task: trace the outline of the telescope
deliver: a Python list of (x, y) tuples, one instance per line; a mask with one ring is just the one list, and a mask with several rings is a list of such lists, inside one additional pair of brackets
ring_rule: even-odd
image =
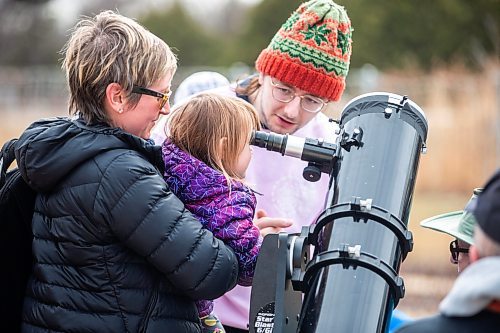
[(401, 264), (413, 247), (413, 237), (407, 226), (420, 156), (426, 150), (427, 120), (421, 108), (407, 97), (387, 92), (376, 92), (358, 96), (347, 103), (341, 114), (337, 139), (330, 143), (320, 139), (305, 138), (262, 131), (253, 132), (251, 144), (283, 155), (292, 156), (307, 162), (302, 175), (306, 180), (316, 181), (325, 173), (330, 180), (323, 211), (310, 226), (302, 227), (300, 234), (269, 234), (264, 238), (253, 279), (250, 310), (249, 329), (251, 333), (313, 333), (386, 332), (394, 309), (405, 292), (403, 279), (398, 275)]

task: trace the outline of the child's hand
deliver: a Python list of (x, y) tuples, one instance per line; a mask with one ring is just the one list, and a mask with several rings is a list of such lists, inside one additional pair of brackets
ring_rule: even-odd
[(266, 212), (261, 209), (257, 210), (255, 218), (253, 222), (259, 229), (262, 237), (270, 233), (279, 233), (284, 228), (290, 227), (293, 223), (292, 219), (282, 218), (274, 218), (268, 217)]

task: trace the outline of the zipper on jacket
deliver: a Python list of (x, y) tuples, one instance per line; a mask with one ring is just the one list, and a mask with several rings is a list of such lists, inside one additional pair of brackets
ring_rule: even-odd
[(153, 311), (157, 303), (159, 295), (159, 284), (155, 283), (154, 293), (148, 305), (145, 317), (141, 324), (139, 328), (139, 332), (141, 333), (145, 333), (149, 325), (149, 321)]

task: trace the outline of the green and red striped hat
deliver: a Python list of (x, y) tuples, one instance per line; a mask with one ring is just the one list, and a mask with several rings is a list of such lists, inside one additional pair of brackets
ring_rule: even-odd
[(313, 0), (304, 3), (290, 16), (273, 38), (267, 48), (262, 51), (256, 62), (256, 68), (259, 72), (273, 77), (284, 83), (288, 84), (314, 95), (333, 101), (339, 100), (345, 88), (345, 80), (348, 73), (352, 48), (352, 30), (350, 20), (344, 8), (330, 0)]

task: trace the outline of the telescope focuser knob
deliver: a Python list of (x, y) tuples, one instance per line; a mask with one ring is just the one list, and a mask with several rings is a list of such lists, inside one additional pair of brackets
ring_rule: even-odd
[(313, 163), (309, 163), (309, 165), (303, 169), (303, 176), (306, 180), (311, 182), (315, 182), (319, 180), (321, 176), (321, 172), (320, 168)]

